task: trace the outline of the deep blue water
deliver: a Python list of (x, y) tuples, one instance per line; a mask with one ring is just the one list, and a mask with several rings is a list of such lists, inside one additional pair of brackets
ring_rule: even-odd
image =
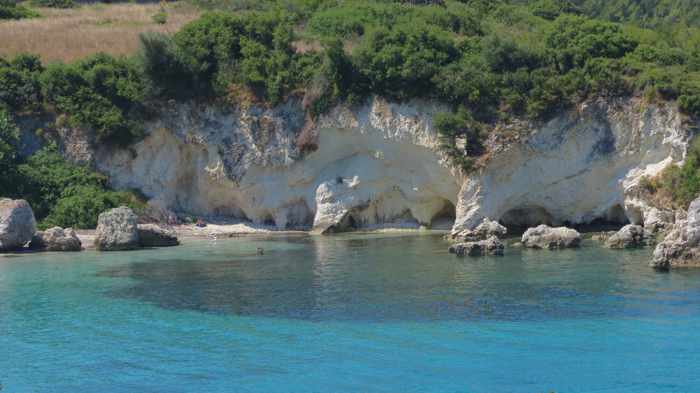
[[(651, 250), (610, 251), (587, 242), (581, 250), (556, 252), (509, 249), (505, 258), (459, 259), (446, 253), (446, 244), (437, 236), (387, 236), (349, 235), (332, 237), (244, 238), (216, 242), (194, 241), (177, 248), (117, 253), (51, 253), (0, 257), (0, 382), (4, 392), (526, 392), (699, 392), (700, 383), (700, 271), (691, 270), (660, 274), (646, 267)], [(264, 256), (255, 255), (257, 246), (267, 250)]]

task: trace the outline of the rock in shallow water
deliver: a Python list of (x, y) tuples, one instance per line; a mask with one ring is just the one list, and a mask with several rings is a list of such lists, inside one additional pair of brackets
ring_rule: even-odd
[(113, 251), (130, 250), (139, 248), (139, 237), (136, 214), (130, 208), (122, 206), (118, 208), (112, 209), (99, 215), (95, 241), (95, 245), (98, 250), (105, 251)]
[(154, 224), (142, 224), (138, 226), (139, 243), (143, 247), (161, 247), (176, 246), (180, 244), (175, 231), (171, 229), (161, 227)]
[(650, 266), (658, 270), (668, 270), (673, 267), (700, 267), (700, 197), (690, 204), (687, 214), (687, 218), (677, 220), (662, 242), (656, 246)]
[(71, 228), (64, 229), (60, 227), (54, 227), (44, 231), (37, 232), (34, 236), (31, 242), (31, 248), (42, 249), (48, 251), (81, 251), (82, 245), (74, 230)]
[(490, 255), (501, 256), (504, 254), (504, 246), (497, 237), (493, 236), (485, 240), (471, 242), (459, 243), (454, 245), (449, 248), (449, 252), (455, 254), (460, 257), (469, 256), (473, 257)]
[(638, 225), (626, 225), (613, 235), (606, 240), (605, 245), (606, 247), (616, 249), (626, 249), (646, 246), (648, 237), (643, 227)]
[(498, 237), (504, 236), (507, 232), (507, 228), (495, 221), (485, 218), (474, 230), (463, 230), (453, 233), (451, 236), (453, 240), (461, 242), (474, 242), (488, 239), (493, 236)]
[(564, 227), (550, 227), (546, 225), (540, 225), (534, 228), (530, 228), (522, 235), (522, 243), (524, 247), (539, 249), (552, 249), (574, 248), (579, 246), (581, 241), (581, 236), (579, 232), (573, 229)]
[(24, 200), (15, 200), (4, 198), (0, 200), (0, 251), (11, 251), (21, 248), (31, 240), (36, 230), (36, 221), (32, 210), (29, 204)]

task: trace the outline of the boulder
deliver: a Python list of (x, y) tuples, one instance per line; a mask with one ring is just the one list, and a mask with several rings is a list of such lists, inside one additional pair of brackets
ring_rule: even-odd
[(492, 221), (485, 217), (482, 222), (475, 228), (471, 230), (467, 229), (456, 232), (452, 234), (452, 240), (460, 242), (475, 242), (488, 239), (495, 236), (495, 237), (499, 238), (507, 234), (507, 228), (495, 221)]
[(176, 246), (180, 244), (175, 231), (171, 229), (166, 228), (153, 224), (140, 224), (138, 227), (138, 235), (141, 248), (142, 247), (161, 247)]
[(504, 254), (504, 246), (497, 237), (493, 236), (485, 240), (460, 243), (454, 245), (449, 248), (449, 252), (455, 254), (460, 257), (469, 256), (473, 257), (490, 255), (501, 256)]
[(36, 221), (32, 210), (29, 204), (24, 200), (15, 200), (4, 198), (0, 200), (0, 252), (5, 251), (10, 251), (22, 248), (31, 240), (36, 230)]
[(606, 240), (605, 245), (606, 247), (616, 249), (625, 249), (641, 247), (645, 246), (647, 243), (647, 234), (642, 226), (629, 224), (625, 226)]
[(524, 247), (539, 249), (552, 249), (574, 248), (579, 246), (581, 242), (581, 236), (579, 232), (573, 229), (564, 227), (550, 227), (546, 225), (540, 225), (534, 228), (529, 228), (523, 235), (521, 240)]
[(671, 227), (675, 219), (673, 212), (668, 210), (662, 210), (651, 207), (644, 215), (644, 229), (651, 233), (655, 234), (663, 231)]
[(668, 270), (674, 267), (700, 267), (700, 197), (691, 203), (686, 214), (680, 214), (676, 217), (676, 221), (661, 243), (656, 246), (650, 266), (658, 270)]
[(122, 206), (99, 214), (95, 241), (95, 245), (98, 250), (105, 251), (113, 251), (130, 250), (139, 248), (139, 236), (137, 223), (138, 217), (130, 208)]
[(60, 227), (54, 227), (44, 231), (40, 231), (35, 234), (31, 242), (31, 248), (36, 249), (42, 249), (48, 251), (81, 251), (82, 245), (74, 230), (71, 228), (64, 229)]

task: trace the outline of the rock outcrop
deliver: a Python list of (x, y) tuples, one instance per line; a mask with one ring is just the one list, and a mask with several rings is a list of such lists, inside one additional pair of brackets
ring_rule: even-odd
[(677, 267), (700, 267), (700, 197), (691, 203), (685, 219), (678, 219), (675, 224), (665, 237), (663, 241), (656, 246), (650, 265), (656, 269), (661, 270), (666, 270)]
[(581, 235), (576, 230), (564, 227), (558, 227), (554, 228), (546, 225), (541, 225), (529, 229), (523, 234), (521, 242), (524, 247), (529, 248), (554, 250), (555, 249), (574, 248), (579, 246), (581, 242)]
[[(98, 147), (93, 161), (98, 169), (109, 175), (111, 185), (117, 188), (138, 189), (157, 203), (152, 204), (167, 215), (168, 210), (200, 217), (221, 217), (251, 221), (255, 224), (278, 229), (313, 229), (320, 233), (387, 226), (417, 227), (453, 226), (456, 199), (463, 178), (442, 152), (437, 132), (432, 125), (433, 114), (447, 109), (436, 103), (418, 100), (399, 104), (376, 97), (355, 108), (338, 106), (309, 124), (305, 123), (301, 100), (293, 98), (274, 108), (257, 107), (239, 108), (203, 106), (192, 103), (176, 103), (162, 108), (162, 113), (146, 124), (147, 136), (127, 151)], [(299, 142), (303, 132), (305, 137), (312, 138), (317, 149), (307, 149)]]
[(15, 200), (4, 198), (0, 200), (0, 252), (17, 250), (25, 246), (32, 238), (36, 230), (36, 221), (32, 210), (29, 204), (24, 200)]
[(54, 227), (44, 231), (40, 231), (35, 234), (31, 241), (31, 248), (49, 251), (82, 251), (82, 245), (80, 240), (75, 232), (72, 228), (68, 228), (64, 229), (60, 227)]
[(495, 221), (491, 221), (492, 220), (486, 218), (474, 229), (465, 229), (451, 233), (451, 239), (458, 242), (471, 242), (485, 240), (491, 237), (501, 238), (507, 234), (507, 228)]
[(630, 224), (625, 226), (606, 240), (605, 245), (606, 247), (614, 249), (625, 249), (642, 247), (646, 245), (649, 237), (644, 227), (637, 225)]
[(498, 238), (494, 236), (492, 236), (484, 240), (465, 242), (452, 245), (449, 249), (449, 252), (455, 254), (460, 257), (469, 256), (474, 257), (491, 255), (496, 256), (500, 256), (504, 255), (504, 246)]
[(280, 229), (311, 229), (321, 233), (392, 226), (415, 228), (452, 227), (453, 232), (476, 229), (486, 217), (511, 227), (589, 223), (597, 219), (645, 226), (653, 233), (671, 225), (669, 213), (650, 204), (641, 193), (640, 179), (656, 175), (669, 165), (682, 163), (691, 133), (674, 103), (649, 104), (639, 99), (591, 100), (570, 111), (564, 111), (546, 123), (517, 122), (499, 125), (486, 142), (488, 153), (479, 161), (474, 172), (467, 174), (453, 166), (442, 150), (432, 119), (435, 114), (450, 109), (433, 101), (415, 100), (397, 103), (375, 96), (358, 106), (339, 105), (313, 121), (305, 117), (301, 98), (295, 96), (273, 108), (261, 106), (231, 107), (197, 103), (163, 103), (151, 121), (145, 122), (146, 137), (128, 150), (96, 145), (80, 133), (62, 133), (66, 155), (80, 161), (89, 160), (97, 169), (108, 175), (112, 186), (118, 189), (137, 189), (150, 199), (149, 210), (156, 221), (175, 221), (174, 214), (250, 221), (256, 225)]
[(138, 231), (139, 243), (141, 247), (163, 247), (176, 246), (180, 244), (175, 231), (171, 229), (166, 228), (153, 224), (138, 224)]
[(541, 126), (522, 124), (494, 132), (489, 144), (490, 155), (487, 163), (477, 174), (466, 181), (461, 190), (457, 207), (455, 229), (473, 229), (486, 217), (497, 220), (507, 226), (530, 227), (541, 224), (553, 226), (565, 223), (584, 224), (599, 219), (614, 222), (642, 225), (653, 215), (652, 206), (639, 196), (640, 180), (646, 176), (653, 177), (669, 165), (682, 162), (691, 133), (673, 104), (648, 104), (636, 99), (614, 101), (599, 100), (585, 103), (575, 111), (561, 114)]
[(105, 251), (117, 251), (138, 249), (140, 245), (137, 221), (138, 217), (132, 210), (123, 206), (118, 208), (112, 209), (99, 215), (95, 241), (95, 245), (98, 250)]

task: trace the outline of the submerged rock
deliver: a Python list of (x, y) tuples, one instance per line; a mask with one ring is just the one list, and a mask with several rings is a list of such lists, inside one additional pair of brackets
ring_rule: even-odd
[(139, 248), (139, 237), (136, 214), (128, 207), (123, 206), (118, 208), (112, 209), (99, 215), (95, 241), (95, 245), (98, 250), (105, 251), (113, 251), (130, 250)]
[(460, 243), (454, 245), (449, 248), (449, 252), (455, 254), (460, 257), (469, 256), (473, 257), (490, 255), (501, 256), (504, 254), (504, 246), (497, 237), (493, 236), (485, 240)]
[(82, 251), (82, 244), (75, 231), (71, 228), (64, 229), (60, 227), (54, 227), (43, 231), (37, 232), (32, 239), (31, 244), (31, 248), (36, 249), (42, 249), (48, 251)]
[(553, 249), (574, 248), (579, 246), (581, 241), (581, 236), (579, 232), (573, 229), (565, 227), (558, 227), (554, 228), (546, 225), (540, 225), (534, 228), (530, 228), (522, 235), (522, 243), (524, 247), (539, 249)]
[(138, 233), (140, 245), (143, 247), (161, 247), (176, 246), (180, 244), (175, 231), (171, 229), (161, 227), (154, 224), (142, 224), (138, 226)]
[(678, 217), (671, 230), (668, 232), (663, 241), (656, 246), (650, 266), (658, 270), (668, 270), (674, 267), (700, 267), (700, 197), (691, 203), (688, 210), (686, 218)]
[(15, 200), (4, 198), (0, 200), (0, 252), (19, 249), (29, 242), (36, 231), (36, 221), (32, 210), (29, 204), (24, 200)]
[(624, 249), (642, 247), (646, 245), (648, 236), (645, 230), (642, 226), (629, 224), (625, 226), (606, 240), (605, 245), (606, 247), (616, 249)]
[(475, 229), (471, 230), (467, 229), (456, 232), (451, 235), (452, 239), (459, 242), (472, 242), (489, 239), (491, 237), (495, 237), (499, 238), (507, 234), (507, 228), (495, 221), (492, 221), (485, 217), (483, 220)]

